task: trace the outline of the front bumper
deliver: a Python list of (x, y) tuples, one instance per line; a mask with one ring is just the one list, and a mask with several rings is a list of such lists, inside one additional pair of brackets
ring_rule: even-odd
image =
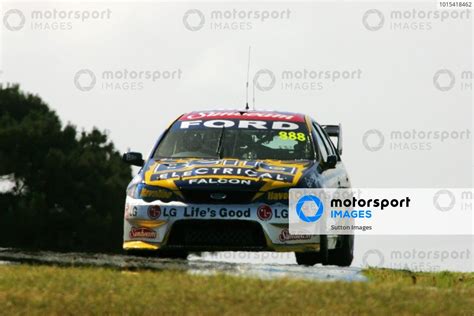
[[(123, 245), (124, 250), (142, 250), (179, 249), (189, 251), (224, 251), (228, 250), (241, 251), (294, 251), (298, 252), (319, 251), (320, 236), (300, 235), (288, 235), (288, 206), (282, 203), (270, 205), (256, 203), (243, 205), (233, 204), (191, 204), (179, 202), (164, 203), (160, 201), (148, 202), (138, 199), (127, 197), (125, 207)], [(332, 249), (336, 247), (337, 236), (328, 236), (328, 248)], [(262, 207), (268, 211), (262, 213)]]

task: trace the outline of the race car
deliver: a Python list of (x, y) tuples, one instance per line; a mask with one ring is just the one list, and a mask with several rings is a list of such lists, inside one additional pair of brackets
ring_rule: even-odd
[(138, 152), (129, 152), (123, 155), (123, 161), (142, 168), (128, 185), (124, 216), (123, 248), (130, 253), (155, 252), (158, 256), (185, 258), (190, 252), (217, 251), (264, 251), (295, 252), (297, 263), (302, 265), (329, 264), (348, 266), (352, 263), (354, 239), (352, 235), (289, 235), (289, 189), (294, 188), (350, 188), (350, 181), (341, 159), (342, 149), (341, 129), (338, 125), (321, 126), (308, 116), (296, 113), (247, 110), (192, 111), (178, 117), (159, 138), (146, 160)]

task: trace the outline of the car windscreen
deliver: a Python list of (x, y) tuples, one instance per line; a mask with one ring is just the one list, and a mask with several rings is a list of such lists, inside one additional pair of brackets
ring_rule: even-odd
[(305, 122), (293, 122), (270, 120), (257, 121), (253, 120), (220, 119), (213, 120), (176, 121), (160, 142), (153, 156), (154, 159), (173, 158), (224, 158), (245, 159), (306, 160), (314, 160), (314, 151), (307, 127)]

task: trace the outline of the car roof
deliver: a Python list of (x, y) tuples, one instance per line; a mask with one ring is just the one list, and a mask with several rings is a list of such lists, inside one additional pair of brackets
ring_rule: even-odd
[(245, 119), (274, 120), (279, 119), (283, 120), (304, 122), (306, 117), (304, 114), (292, 112), (275, 111), (267, 110), (240, 110), (230, 109), (228, 110), (210, 110), (194, 111), (186, 113), (180, 116), (179, 120), (211, 119), (226, 119), (224, 118), (233, 119)]

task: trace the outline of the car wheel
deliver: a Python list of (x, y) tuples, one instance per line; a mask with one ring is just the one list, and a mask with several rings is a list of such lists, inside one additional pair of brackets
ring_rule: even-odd
[(319, 263), (326, 265), (328, 264), (328, 244), (326, 235), (320, 235), (320, 252), (296, 252), (295, 254), (298, 265), (312, 266)]
[(329, 250), (329, 264), (335, 265), (343, 267), (347, 267), (350, 266), (353, 260), (354, 239), (354, 235), (343, 235), (341, 239), (340, 246), (335, 249)]

